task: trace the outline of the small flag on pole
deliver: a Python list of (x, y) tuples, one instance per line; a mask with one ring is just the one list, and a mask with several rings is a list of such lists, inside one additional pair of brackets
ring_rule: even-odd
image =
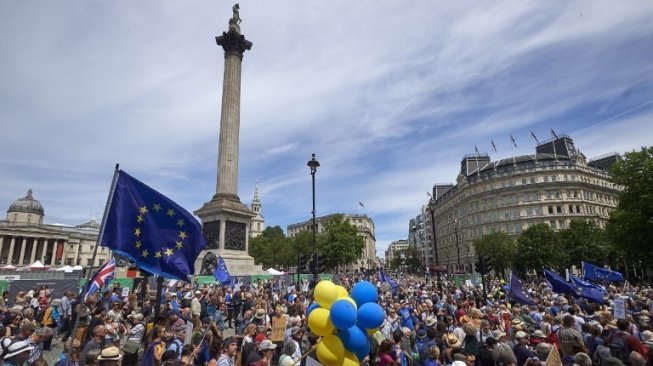
[(514, 138), (512, 134), (510, 135), (510, 139), (512, 143), (512, 144), (516, 149), (517, 147), (517, 146)]
[(553, 129), (551, 129), (551, 133), (554, 138), (554, 139), (558, 139), (558, 135), (556, 133)]
[(479, 151), (476, 145), (475, 147), (475, 151), (477, 156), (480, 155)]
[(535, 140), (536, 144), (539, 144), (539, 141), (533, 131), (530, 131), (531, 137)]
[(494, 152), (496, 153), (497, 151), (496, 145), (495, 144), (492, 138), (491, 140), (491, 144)]
[(220, 255), (218, 258), (218, 262), (214, 275), (217, 281), (223, 284), (229, 284), (230, 282), (230, 275), (223, 258)]
[(427, 191), (426, 193), (428, 197), (432, 198), (432, 194), (431, 193)]
[(365, 207), (365, 206), (362, 201), (358, 201), (358, 203), (361, 207)]
[(88, 285), (86, 292), (84, 294), (84, 299), (91, 295), (95, 292), (100, 290), (106, 285), (114, 278), (116, 265), (114, 257), (112, 258), (96, 271)]

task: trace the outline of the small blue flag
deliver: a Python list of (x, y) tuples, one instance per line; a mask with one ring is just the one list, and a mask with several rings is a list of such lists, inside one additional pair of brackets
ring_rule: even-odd
[(605, 302), (604, 297), (605, 291), (599, 287), (572, 275), (570, 275), (571, 281), (578, 287), (579, 291), (579, 296), (594, 302), (601, 303)]
[(567, 293), (574, 295), (577, 295), (579, 292), (578, 288), (572, 284), (568, 282), (562, 277), (549, 270), (544, 269), (544, 274), (545, 278), (549, 283), (553, 291), (560, 294)]
[(512, 272), (510, 275), (510, 293), (515, 303), (523, 305), (535, 305), (535, 303), (530, 295), (526, 293), (523, 289), (522, 283)]
[(222, 283), (223, 284), (229, 284), (231, 279), (230, 280), (230, 275), (223, 258), (220, 255), (218, 258), (218, 263), (215, 271), (214, 272), (214, 276), (218, 282)]
[(583, 276), (584, 279), (604, 281), (619, 282), (623, 282), (625, 277), (619, 272), (610, 270), (599, 267), (586, 262), (582, 262)]
[(390, 284), (392, 290), (393, 296), (396, 295), (397, 289), (398, 289), (398, 285), (389, 275), (382, 271), (380, 271), (380, 278), (381, 282), (386, 282)]
[(109, 197), (109, 207), (101, 236), (101, 245), (109, 248), (129, 258), (141, 268), (151, 273), (170, 278), (175, 278), (186, 281), (194, 272), (194, 262), (207, 242), (202, 234), (200, 225), (193, 215), (168, 198), (121, 170), (117, 170), (114, 190)]

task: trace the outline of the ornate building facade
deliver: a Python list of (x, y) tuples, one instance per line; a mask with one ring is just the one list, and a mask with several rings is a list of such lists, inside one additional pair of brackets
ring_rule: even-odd
[[(364, 239), (365, 244), (360, 259), (350, 265), (348, 269), (357, 270), (363, 269), (365, 270), (378, 268), (379, 264), (376, 257), (376, 242), (374, 224), (373, 220), (366, 215), (356, 214), (342, 214), (345, 220), (357, 228), (358, 232)], [(312, 219), (301, 223), (293, 224), (287, 226), (287, 237), (293, 237), (298, 233), (302, 231), (311, 231)], [(333, 215), (328, 215), (316, 218), (317, 233), (325, 232), (322, 223)]]
[(608, 222), (610, 212), (616, 207), (618, 195), (623, 188), (610, 182), (608, 171), (611, 165), (621, 157), (617, 154), (609, 154), (589, 161), (576, 149), (570, 136), (562, 135), (538, 144), (534, 155), (517, 156), (492, 162), (488, 155), (468, 155), (463, 158), (456, 185), (438, 184), (434, 186), (433, 198), (429, 201), (425, 215), (425, 236), (432, 246), (434, 254), (432, 265), (446, 265), (449, 272), (474, 272), (473, 263), (477, 260), (472, 241), (494, 231), (502, 231), (516, 237), (530, 226), (544, 223), (556, 230), (567, 228), (571, 220), (592, 220), (601, 228)]
[[(80, 265), (84, 267), (91, 265), (93, 251), (97, 241), (100, 225), (94, 220), (75, 226), (44, 224), (44, 209), (40, 202), (34, 198), (30, 189), (26, 196), (18, 199), (12, 203), (7, 211), (6, 220), (0, 222), (0, 265), (28, 266), (38, 260), (47, 266)], [(111, 251), (104, 247), (99, 247), (94, 265), (97, 267), (110, 258)]]
[(256, 237), (262, 234), (265, 229), (265, 220), (261, 213), (261, 203), (260, 199), (258, 183), (256, 183), (254, 195), (251, 207), (252, 212), (257, 216), (251, 219), (249, 233), (250, 238)]

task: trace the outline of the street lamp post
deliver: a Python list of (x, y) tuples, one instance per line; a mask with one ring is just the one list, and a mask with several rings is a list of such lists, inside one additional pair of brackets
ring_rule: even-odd
[(316, 217), (315, 180), (315, 176), (317, 169), (321, 164), (315, 159), (315, 155), (313, 152), (312, 158), (307, 164), (310, 169), (310, 173), (312, 178), (312, 246), (313, 268), (313, 277), (314, 281), (317, 281), (318, 275), (317, 260), (316, 237)]
[(459, 230), (459, 222), (456, 218), (454, 221), (455, 227), (456, 251), (457, 253), (457, 258), (458, 270), (460, 270), (461, 262), (460, 250), (459, 243), (459, 234), (458, 236)]

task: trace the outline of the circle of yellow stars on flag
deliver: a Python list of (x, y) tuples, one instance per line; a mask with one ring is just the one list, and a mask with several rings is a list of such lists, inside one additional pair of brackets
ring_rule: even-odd
[[(153, 258), (156, 260), (160, 260), (165, 257), (170, 257), (174, 255), (176, 251), (182, 250), (184, 247), (184, 240), (187, 239), (187, 233), (183, 230), (186, 223), (184, 219), (176, 219), (177, 214), (173, 208), (163, 209), (160, 203), (154, 203), (149, 209), (147, 205), (139, 206), (139, 211), (136, 217), (136, 226), (134, 229), (134, 245), (143, 260), (150, 260)], [(153, 253), (144, 248), (144, 243), (142, 237), (144, 235), (143, 228), (147, 226), (144, 223), (145, 219), (148, 214), (153, 215), (163, 214), (169, 218), (167, 219), (176, 221), (175, 226), (179, 228), (179, 232), (174, 243), (169, 243)]]

